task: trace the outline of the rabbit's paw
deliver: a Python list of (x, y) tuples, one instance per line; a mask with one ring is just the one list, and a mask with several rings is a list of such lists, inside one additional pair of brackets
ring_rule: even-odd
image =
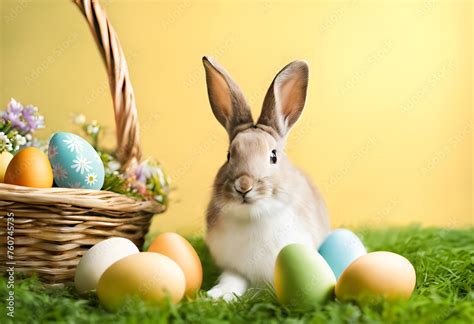
[(224, 272), (219, 279), (219, 283), (207, 292), (208, 296), (214, 299), (219, 299), (221, 298), (228, 302), (232, 301), (238, 296), (243, 295), (247, 289), (248, 284), (246, 280), (240, 276), (229, 272)]

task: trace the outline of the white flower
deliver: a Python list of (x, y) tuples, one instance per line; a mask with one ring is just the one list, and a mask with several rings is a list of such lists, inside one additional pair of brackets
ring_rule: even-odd
[(166, 181), (165, 176), (161, 168), (156, 166), (155, 171), (158, 175), (159, 177), (159, 181), (161, 186), (164, 187), (166, 186)]
[(26, 138), (20, 134), (16, 134), (18, 135), (15, 135), (15, 140), (18, 146), (21, 146), (26, 144)]
[(119, 170), (120, 166), (121, 166), (119, 162), (113, 160), (108, 163), (108, 169), (113, 172), (114, 171), (115, 171)]
[(58, 152), (57, 151), (57, 147), (54, 145), (50, 145), (48, 149), (48, 155), (50, 159), (54, 159), (56, 156)]
[(92, 168), (90, 165), (91, 161), (88, 160), (82, 156), (77, 156), (75, 160), (73, 160), (74, 165), (73, 163), (71, 166), (72, 169), (75, 169), (76, 172), (80, 172), (82, 174), (85, 172), (83, 171), (90, 172)]
[(5, 133), (4, 132), (0, 132), (0, 152), (7, 151), (11, 151), (12, 149), (12, 144), (11, 144), (9, 139)]
[(87, 124), (87, 128), (86, 130), (88, 134), (94, 135), (98, 133), (99, 131), (99, 127), (95, 125), (91, 124), (89, 124), (88, 126)]
[(28, 133), (28, 134), (25, 135), (25, 137), (27, 141), (31, 141), (32, 139), (32, 135)]
[(72, 135), (68, 135), (67, 138), (62, 141), (67, 144), (67, 148), (71, 151), (69, 152), (74, 152), (78, 153), (82, 152), (82, 144), (80, 141), (78, 137)]
[(9, 140), (7, 136), (4, 132), (0, 132), (0, 141), (5, 141), (3, 142), (9, 143)]
[(95, 174), (88, 174), (85, 179), (87, 184), (90, 186), (94, 185), (97, 181), (97, 175)]
[(68, 176), (67, 170), (62, 167), (59, 163), (55, 163), (53, 166), (53, 173), (56, 179), (60, 181), (67, 178)]
[(78, 125), (83, 125), (85, 123), (86, 119), (85, 115), (81, 114), (79, 114), (74, 117), (74, 123)]

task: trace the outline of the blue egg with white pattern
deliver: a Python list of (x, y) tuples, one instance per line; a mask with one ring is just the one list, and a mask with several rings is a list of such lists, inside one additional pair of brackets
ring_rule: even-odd
[(103, 163), (99, 155), (93, 147), (86, 140), (79, 136), (72, 133), (64, 132), (56, 132), (49, 141), (48, 155), (53, 171), (54, 181), (58, 187), (73, 188), (79, 188), (96, 190), (100, 190), (103, 186), (105, 173)]
[(367, 254), (367, 250), (358, 236), (351, 231), (346, 229), (336, 229), (327, 237), (319, 248), (319, 252), (330, 266), (336, 277), (337, 280), (345, 269), (360, 256)]

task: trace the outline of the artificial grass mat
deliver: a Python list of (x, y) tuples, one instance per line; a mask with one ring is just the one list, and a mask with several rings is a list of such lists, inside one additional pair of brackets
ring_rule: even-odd
[[(266, 289), (252, 290), (233, 303), (228, 303), (206, 299), (204, 291), (195, 301), (184, 301), (177, 305), (166, 304), (159, 307), (147, 305), (138, 300), (130, 300), (119, 312), (111, 313), (104, 309), (93, 294), (85, 297), (77, 295), (73, 287), (57, 288), (45, 288), (36, 278), (17, 279), (15, 283), (15, 323), (57, 322), (62, 323), (161, 323), (169, 322), (184, 323), (219, 323), (223, 322), (242, 323), (269, 323), (273, 322), (294, 323), (454, 323), (474, 323), (474, 229), (450, 229), (408, 227), (377, 230), (364, 229), (357, 231), (369, 251), (384, 250), (395, 252), (404, 256), (412, 262), (416, 270), (417, 280), (416, 290), (410, 300), (393, 302), (382, 301), (372, 304), (361, 305), (331, 301), (323, 305), (316, 305), (314, 309), (303, 313), (299, 313), (278, 305), (272, 292)], [(191, 240), (201, 258), (204, 269), (203, 291), (208, 290), (214, 284), (219, 272), (213, 264), (202, 238), (195, 238)], [(4, 305), (7, 292), (5, 277), (1, 277), (0, 288), (2, 305)], [(0, 315), (0, 323), (14, 322), (6, 316), (6, 310), (3, 306)]]

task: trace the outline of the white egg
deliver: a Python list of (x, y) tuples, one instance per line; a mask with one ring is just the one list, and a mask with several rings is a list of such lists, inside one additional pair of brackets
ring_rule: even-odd
[(118, 237), (104, 240), (96, 244), (85, 253), (81, 259), (76, 269), (75, 276), (75, 287), (79, 293), (85, 293), (96, 289), (100, 278), (107, 268), (117, 261), (123, 258), (133, 254), (139, 253), (139, 250), (134, 243), (127, 239)]

